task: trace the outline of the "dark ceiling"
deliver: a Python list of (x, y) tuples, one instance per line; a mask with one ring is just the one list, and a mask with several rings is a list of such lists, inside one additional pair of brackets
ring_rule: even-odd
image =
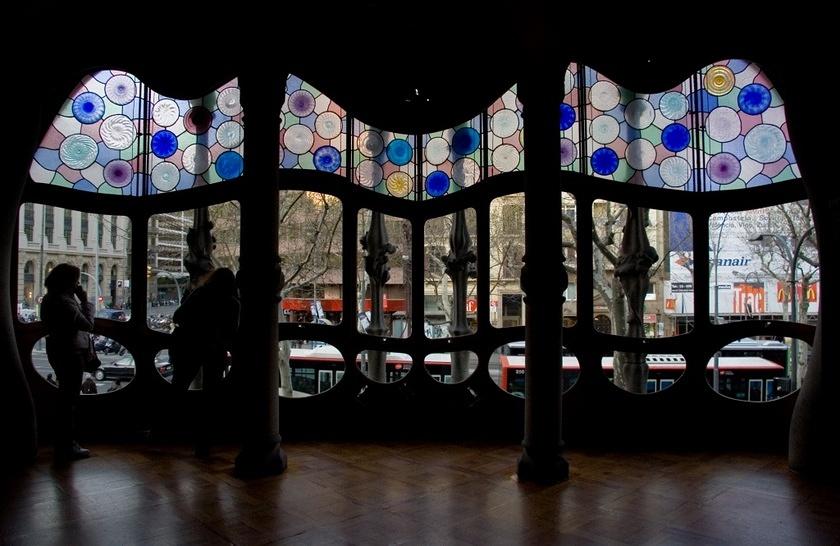
[[(470, 118), (509, 88), (525, 70), (534, 69), (548, 82), (560, 86), (567, 58), (592, 66), (623, 85), (639, 92), (658, 91), (682, 81), (692, 70), (722, 58), (741, 57), (761, 63), (777, 85), (784, 84), (773, 73), (773, 65), (802, 62), (802, 53), (791, 50), (791, 43), (754, 31), (675, 24), (660, 26), (641, 17), (631, 30), (629, 20), (574, 16), (557, 8), (531, 5), (528, 1), (512, 4), (518, 9), (422, 1), (413, 6), (394, 7), (393, 3), (369, 2), (338, 9), (325, 4), (279, 4), (270, 9), (249, 9), (247, 19), (233, 12), (227, 22), (221, 10), (209, 9), (200, 16), (159, 15), (161, 19), (121, 28), (116, 21), (98, 22), (83, 34), (59, 16), (32, 19), (31, 27), (39, 34), (38, 50), (14, 56), (34, 84), (40, 103), (58, 105), (84, 75), (98, 68), (120, 68), (134, 73), (157, 91), (172, 96), (197, 97), (247, 70), (291, 72), (310, 82), (365, 122), (389, 130), (424, 132), (449, 127)], [(195, 41), (188, 38), (191, 30), (198, 29)]]

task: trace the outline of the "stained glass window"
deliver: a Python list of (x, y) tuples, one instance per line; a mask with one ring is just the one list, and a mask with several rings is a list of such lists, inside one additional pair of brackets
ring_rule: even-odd
[(84, 79), (69, 96), (54, 119), (35, 154), (30, 169), (32, 181), (93, 192), (132, 195), (139, 195), (138, 159), (141, 153), (139, 134), (143, 112), (143, 104), (140, 81), (132, 75), (117, 71), (101, 71)]
[(312, 86), (295, 75), (289, 75), (286, 86), (286, 95), (281, 112), (280, 149), (280, 164), (282, 168), (314, 169), (346, 176), (346, 159), (345, 155), (347, 131), (347, 121), (346, 112), (335, 102)]
[(143, 195), (189, 188), (241, 176), (243, 167), (242, 149), (243, 131), (239, 90), (236, 79), (202, 98), (191, 100), (174, 99), (157, 94), (132, 75), (125, 72), (106, 70), (88, 76), (73, 90), (50, 126), (34, 156), (30, 171), (32, 181), (94, 192), (127, 195)]
[[(782, 98), (759, 66), (744, 60), (727, 60), (707, 66), (672, 88), (651, 94), (634, 93), (590, 68), (573, 63), (564, 69), (565, 94), (560, 109), (560, 161), (563, 169), (633, 184), (698, 191), (751, 187), (797, 178), (801, 175), (790, 143)], [(115, 70), (104, 70), (86, 77), (70, 94), (37, 149), (30, 170), (32, 181), (100, 193), (143, 195), (186, 189), (239, 177), (244, 170), (243, 149), (244, 131), (238, 83), (235, 79), (204, 97), (189, 100), (167, 97), (152, 91), (133, 75)], [(508, 90), (483, 113), (453, 128), (422, 135), (397, 134), (353, 120), (351, 150), (347, 150), (349, 117), (342, 107), (299, 77), (289, 75), (280, 120), (280, 167), (318, 170), (352, 178), (352, 182), (399, 198), (435, 198), (472, 185), (487, 176), (524, 170), (523, 117), (515, 86)]]
[(662, 92), (650, 94), (634, 93), (591, 69), (584, 68), (587, 103), (576, 111), (584, 117), (587, 148), (585, 165), (574, 167), (567, 158), (580, 155), (580, 143), (562, 136), (561, 161), (565, 168), (603, 178), (643, 185), (697, 191), (706, 191), (753, 187), (800, 177), (789, 139), (782, 100), (766, 76), (756, 64), (740, 60), (727, 60), (704, 68), (678, 85)]
[(782, 98), (766, 75), (756, 64), (741, 60), (727, 60), (705, 68), (701, 72), (704, 89), (702, 108), (698, 108), (704, 126), (703, 145), (706, 180), (704, 189), (722, 189), (752, 187), (801, 177), (790, 142)]
[(149, 151), (150, 186), (149, 193), (155, 193), (186, 189), (240, 177), (244, 168), (243, 151), (244, 129), (242, 123), (242, 109), (238, 84), (236, 78), (202, 98), (190, 100), (176, 99), (150, 92), (151, 116)]
[(482, 125), (482, 116), (477, 116), (471, 120), (453, 128), (423, 135), (423, 158), (424, 198), (438, 197), (475, 184), (482, 179), (484, 143)]
[(522, 106), (516, 94), (516, 86), (514, 85), (490, 106), (488, 110), (489, 128), (487, 138), (487, 145), (489, 149), (489, 177), (502, 173), (524, 170)]
[(415, 193), (416, 164), (415, 155), (415, 136), (380, 130), (372, 127), (358, 120), (354, 120), (353, 137), (354, 146), (353, 159), (355, 183), (381, 193), (386, 193), (395, 197), (414, 199)]

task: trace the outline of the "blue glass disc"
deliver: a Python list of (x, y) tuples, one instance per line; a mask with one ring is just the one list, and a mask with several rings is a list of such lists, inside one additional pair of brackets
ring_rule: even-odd
[(610, 148), (603, 147), (597, 150), (593, 153), (590, 162), (594, 172), (601, 175), (607, 175), (611, 174), (617, 170), (619, 161), (616, 152)]
[(94, 184), (89, 181), (85, 179), (81, 179), (73, 185), (73, 189), (91, 192), (97, 192), (98, 188)]
[(159, 158), (166, 158), (174, 154), (178, 147), (178, 141), (176, 135), (170, 131), (166, 130), (162, 130), (154, 134), (151, 143), (152, 152)]
[(234, 151), (226, 151), (217, 158), (215, 166), (216, 171), (219, 177), (226, 180), (241, 176), (244, 168), (244, 162), (242, 156), (238, 153)]
[(480, 136), (477, 130), (476, 130), (471, 127), (462, 127), (457, 130), (453, 136), (452, 141), (452, 148), (455, 153), (459, 155), (468, 155), (474, 152), (478, 147), (480, 143)]
[(326, 145), (317, 149), (314, 154), (314, 163), (317, 170), (328, 172), (335, 172), (341, 165), (341, 155), (339, 151), (332, 146)]
[(754, 83), (748, 85), (741, 89), (738, 96), (738, 103), (741, 110), (748, 114), (753, 115), (761, 114), (770, 106), (771, 100), (771, 92), (763, 85)]
[(413, 155), (413, 151), (411, 146), (405, 139), (395, 139), (388, 144), (386, 151), (388, 159), (396, 165), (401, 166), (410, 162)]
[(427, 193), (434, 198), (446, 194), (449, 189), (450, 183), (450, 178), (444, 171), (435, 171), (428, 176), (425, 181)]
[(569, 129), (573, 124), (575, 122), (576, 116), (575, 110), (569, 105), (566, 103), (562, 103), (560, 107), (560, 129), (565, 130)]
[(104, 102), (100, 96), (91, 92), (86, 92), (81, 94), (73, 101), (72, 110), (74, 117), (80, 122), (84, 124), (90, 124), (94, 123), (102, 118), (105, 112), (105, 107)]
[(673, 152), (678, 152), (684, 150), (690, 143), (691, 138), (688, 130), (684, 125), (677, 123), (672, 123), (664, 128), (662, 132), (662, 142), (666, 149)]

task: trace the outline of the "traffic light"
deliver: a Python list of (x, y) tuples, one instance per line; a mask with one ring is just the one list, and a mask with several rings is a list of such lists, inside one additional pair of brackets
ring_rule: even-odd
[(147, 278), (150, 278), (152, 275), (152, 267), (151, 265), (147, 265)]

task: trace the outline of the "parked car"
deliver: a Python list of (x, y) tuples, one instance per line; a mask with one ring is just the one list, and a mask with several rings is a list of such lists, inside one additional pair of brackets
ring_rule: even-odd
[(128, 321), (130, 317), (124, 309), (117, 309), (105, 308), (96, 312), (95, 317), (100, 318), (117, 321)]
[[(116, 379), (130, 381), (135, 376), (135, 365), (133, 355), (129, 354), (110, 363), (104, 363), (93, 373), (94, 377), (97, 381), (116, 380)], [(161, 375), (165, 378), (171, 377), (173, 370), (172, 364), (169, 361), (169, 356), (165, 352), (155, 357), (155, 365)]]

